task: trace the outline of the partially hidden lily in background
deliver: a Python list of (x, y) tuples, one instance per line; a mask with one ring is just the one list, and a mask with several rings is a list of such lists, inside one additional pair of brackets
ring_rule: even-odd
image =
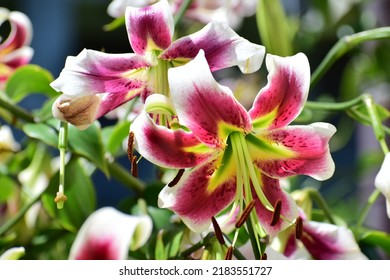
[(30, 19), (23, 13), (16, 11), (9, 11), (8, 9), (0, 7), (0, 26), (8, 21), (10, 24), (10, 30), (9, 35), (5, 38), (0, 38), (0, 89), (3, 87), (5, 82), (15, 69), (30, 62), (33, 55), (33, 50), (29, 45), (32, 38), (32, 25)]
[(153, 226), (151, 218), (147, 215), (137, 216), (129, 215), (121, 212), (111, 207), (104, 207), (97, 210), (89, 216), (80, 229), (70, 251), (69, 259), (88, 260), (115, 260), (128, 259), (128, 250), (136, 250), (145, 244), (149, 238), (151, 234)]
[(298, 209), (294, 201), (279, 185), (279, 178), (302, 174), (321, 180), (330, 178), (334, 171), (334, 163), (329, 152), (328, 141), (336, 130), (330, 123), (314, 123), (310, 125), (289, 125), (300, 113), (307, 99), (309, 87), (310, 69), (306, 56), (301, 53), (291, 57), (284, 58), (267, 54), (266, 64), (269, 71), (268, 83), (258, 94), (252, 108), (248, 111), (237, 101), (229, 88), (222, 86), (215, 81), (209, 68), (204, 52), (200, 51), (197, 57), (186, 65), (169, 70), (169, 82), (172, 99), (180, 126), (175, 129), (157, 125), (146, 111), (137, 117), (131, 126), (135, 136), (135, 146), (139, 153), (151, 162), (164, 167), (182, 169), (174, 180), (164, 187), (159, 196), (159, 206), (172, 209), (191, 230), (201, 232), (208, 228), (213, 217), (231, 205), (231, 213), (239, 209), (239, 216), (252, 204), (255, 209), (248, 217), (256, 233), (260, 236), (273, 236), (293, 223), (298, 216)]
[(382, 193), (386, 200), (386, 203), (387, 215), (390, 219), (390, 176), (388, 172), (389, 172), (390, 168), (390, 153), (386, 153), (384, 160), (378, 173), (376, 176), (375, 181), (375, 187)]
[(143, 101), (151, 93), (159, 93), (169, 97), (169, 89), (167, 75), (168, 68), (183, 65), (195, 57), (200, 49), (204, 49), (209, 66), (213, 71), (237, 65), (245, 73), (250, 73), (256, 71), (260, 68), (264, 55), (264, 46), (253, 44), (239, 36), (226, 24), (217, 22), (212, 22), (199, 31), (191, 35), (183, 37), (173, 42), (174, 25), (171, 11), (167, 0), (162, 0), (153, 5), (139, 8), (127, 7), (125, 18), (129, 40), (134, 53), (118, 54), (111, 54), (85, 49), (77, 57), (68, 57), (64, 68), (59, 77), (50, 84), (55, 89), (63, 93), (53, 105), (53, 115), (59, 119), (69, 122), (81, 129), (88, 127), (93, 121), (139, 95)]

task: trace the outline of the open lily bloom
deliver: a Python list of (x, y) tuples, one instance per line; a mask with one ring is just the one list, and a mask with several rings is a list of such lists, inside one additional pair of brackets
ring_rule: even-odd
[(390, 153), (387, 153), (380, 169), (375, 179), (375, 187), (385, 196), (386, 200), (386, 201), (387, 214), (390, 219), (390, 177), (388, 171), (389, 173), (390, 167)]
[(200, 51), (197, 57), (186, 65), (169, 70), (169, 81), (172, 99), (180, 123), (184, 129), (172, 129), (156, 124), (146, 111), (137, 118), (130, 127), (135, 135), (135, 145), (140, 154), (150, 161), (161, 166), (185, 170), (181, 178), (163, 188), (159, 196), (159, 206), (169, 208), (176, 212), (192, 231), (201, 232), (207, 229), (212, 218), (232, 204), (232, 212), (238, 207), (241, 214), (247, 205), (254, 201), (257, 216), (249, 216), (255, 227), (264, 236), (264, 231), (272, 236), (289, 226), (298, 216), (297, 206), (290, 196), (280, 187), (278, 179), (299, 174), (309, 175), (319, 180), (326, 180), (334, 173), (334, 164), (329, 152), (328, 141), (335, 132), (335, 127), (326, 123), (316, 123), (305, 126), (288, 126), (302, 110), (308, 94), (310, 75), (310, 68), (306, 56), (302, 53), (286, 58), (270, 55), (266, 56), (266, 64), (269, 71), (268, 85), (261, 90), (249, 112), (237, 101), (229, 88), (222, 86), (215, 81), (209, 69), (204, 53)]
[(169, 96), (169, 89), (166, 69), (184, 64), (195, 57), (201, 48), (205, 51), (206, 57), (212, 71), (237, 65), (245, 73), (250, 73), (258, 70), (261, 65), (264, 55), (264, 46), (253, 44), (239, 36), (226, 24), (215, 22), (209, 24), (199, 31), (195, 33), (172, 42), (174, 28), (172, 14), (167, 0), (162, 0), (155, 4), (143, 8), (128, 7), (126, 11), (126, 23), (130, 44), (135, 53), (119, 54), (111, 54), (90, 50), (83, 50), (77, 57), (68, 57), (64, 68), (59, 77), (51, 85), (54, 89), (64, 92), (53, 105), (53, 115), (62, 120), (67, 121), (81, 128), (86, 128), (91, 122), (139, 95), (144, 101), (150, 93), (158, 93)]
[(31, 22), (27, 16), (21, 12), (15, 11), (10, 12), (7, 8), (0, 8), (0, 26), (9, 20), (10, 26), (10, 32), (7, 38), (0, 38), (0, 85), (6, 81), (13, 71), (17, 68), (30, 62), (33, 54), (32, 48), (28, 46), (30, 44), (32, 37), (32, 26)]
[(152, 230), (152, 219), (148, 216), (134, 216), (125, 214), (111, 207), (104, 207), (91, 214), (82, 226), (73, 244), (70, 252), (69, 259), (90, 260), (114, 260), (127, 259), (129, 249), (135, 250), (144, 245), (149, 238)]

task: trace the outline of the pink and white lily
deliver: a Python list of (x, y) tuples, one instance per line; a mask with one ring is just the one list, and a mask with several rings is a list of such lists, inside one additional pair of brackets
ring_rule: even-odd
[(375, 187), (382, 193), (386, 200), (386, 202), (387, 214), (390, 219), (390, 177), (388, 173), (390, 169), (390, 153), (386, 153), (384, 160), (378, 173), (376, 176), (375, 181)]
[[(268, 84), (258, 94), (252, 108), (248, 111), (237, 101), (229, 88), (222, 86), (215, 81), (209, 68), (204, 54), (201, 50), (197, 57), (186, 65), (169, 70), (169, 81), (173, 105), (176, 109), (178, 122), (182, 125), (172, 129), (156, 124), (147, 111), (136, 118), (131, 127), (135, 135), (136, 148), (143, 157), (160, 166), (185, 170), (181, 177), (164, 187), (159, 196), (159, 206), (171, 209), (180, 216), (186, 225), (195, 232), (202, 232), (208, 228), (212, 217), (232, 205), (232, 214), (238, 207), (240, 214), (248, 204), (254, 201), (257, 216), (249, 217), (259, 231), (273, 236), (290, 225), (298, 217), (298, 210), (294, 200), (279, 186), (279, 178), (301, 174), (308, 175), (319, 180), (329, 179), (334, 171), (334, 164), (329, 152), (328, 141), (335, 132), (335, 128), (331, 124), (317, 123), (305, 126), (301, 125), (288, 126), (301, 111), (307, 99), (310, 76), (310, 68), (306, 56), (301, 53), (291, 57), (284, 58), (267, 54), (266, 64), (269, 71)], [(280, 214), (280, 219), (273, 219)]]
[(64, 92), (53, 105), (53, 115), (62, 120), (67, 121), (81, 128), (85, 128), (95, 120), (130, 100), (139, 96), (144, 100), (152, 93), (158, 93), (169, 96), (169, 89), (167, 75), (167, 70), (173, 67), (183, 65), (195, 57), (200, 49), (204, 50), (208, 63), (213, 71), (237, 65), (245, 73), (250, 73), (258, 70), (264, 57), (264, 47), (254, 44), (239, 36), (229, 27), (225, 23), (216, 22), (210, 23), (198, 32), (181, 38), (173, 42), (172, 37), (174, 32), (173, 17), (167, 0), (162, 0), (153, 5), (139, 8), (127, 7), (125, 18), (129, 40), (134, 53), (120, 54), (112, 54), (89, 50), (84, 50), (76, 57), (68, 57), (64, 68), (59, 77), (51, 85), (55, 90)]
[(10, 23), (10, 32), (7, 38), (0, 38), (0, 88), (5, 82), (15, 69), (30, 62), (33, 55), (33, 49), (29, 47), (32, 37), (32, 24), (28, 17), (23, 13), (16, 11), (12, 11), (12, 12), (5, 8), (0, 8), (0, 26), (7, 21)]
[(151, 235), (153, 225), (150, 217), (145, 215), (143, 216), (134, 216), (123, 213), (111, 207), (105, 207), (96, 211), (89, 216), (80, 229), (74, 241), (69, 255), (69, 259), (84, 260), (116, 260), (127, 259), (129, 249), (136, 250), (145, 244)]

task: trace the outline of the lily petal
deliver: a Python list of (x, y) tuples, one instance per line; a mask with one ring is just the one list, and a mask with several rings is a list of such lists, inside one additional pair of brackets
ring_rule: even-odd
[(111, 207), (104, 207), (91, 214), (81, 227), (73, 244), (70, 252), (69, 259), (94, 260), (102, 259), (103, 260), (114, 260), (127, 259), (129, 249), (135, 250), (145, 244), (151, 233), (153, 224), (150, 216), (133, 216), (122, 213)]
[(233, 94), (229, 88), (221, 86), (215, 81), (209, 68), (203, 51), (201, 50), (195, 59), (183, 66), (169, 69), (168, 76), (172, 98), (179, 117), (179, 121), (185, 125), (203, 142), (213, 147), (224, 146), (228, 134), (233, 131), (249, 132), (251, 129), (250, 117), (244, 107), (234, 98)]
[(224, 159), (221, 160), (226, 164), (222, 165), (220, 159), (213, 160), (197, 167), (191, 170), (185, 171), (178, 184), (172, 187), (167, 186), (160, 192), (158, 203), (159, 207), (164, 208), (169, 208), (175, 212), (192, 231), (200, 233), (207, 230), (210, 225), (212, 216), (215, 216), (232, 203), (234, 199), (236, 190), (236, 181), (235, 166), (233, 160), (225, 158), (230, 156), (225, 151)]
[(313, 258), (317, 259), (328, 260), (364, 259), (368, 259), (361, 251), (357, 243), (356, 242), (352, 232), (347, 228), (330, 224), (311, 221), (305, 221), (303, 224), (303, 235), (301, 239), (302, 242)]
[(11, 12), (4, 8), (0, 8), (0, 26), (5, 18), (6, 21), (8, 19), (11, 25), (11, 32), (5, 41), (0, 44), (0, 55), (6, 54), (14, 50), (22, 47), (26, 45), (30, 44), (32, 37), (32, 24), (29, 18), (24, 14), (20, 12), (16, 11)]
[(148, 6), (139, 8), (135, 7), (128, 7), (125, 14), (126, 24), (128, 34), (130, 43), (134, 52), (138, 54), (145, 54), (146, 51), (159, 50), (165, 50), (171, 43), (174, 30), (174, 25), (173, 18), (170, 7), (167, 0), (161, 0), (155, 4)]
[[(49, 85), (58, 91), (62, 91), (65, 95), (60, 97), (55, 104), (53, 114), (58, 115), (55, 108), (60, 107), (64, 100), (69, 101), (68, 113), (64, 113), (65, 119), (72, 123), (72, 121), (67, 119), (66, 115), (76, 116), (80, 111), (78, 107), (74, 107), (73, 103), (80, 105), (80, 101), (83, 105), (83, 112), (88, 110), (89, 119), (94, 120), (113, 110), (121, 105), (134, 98), (149, 92), (146, 76), (147, 70), (151, 65), (145, 58), (134, 54), (108, 54), (96, 51), (84, 49), (77, 57), (68, 57), (64, 68), (59, 77)], [(93, 100), (93, 108), (86, 107), (87, 99)], [(91, 124), (88, 121), (85, 125)], [(95, 113), (93, 116), (91, 110)], [(99, 106), (95, 105), (99, 102)]]
[(265, 48), (260, 45), (254, 44), (241, 37), (225, 23), (219, 22), (211, 22), (199, 31), (188, 36), (182, 37), (171, 44), (160, 57), (161, 59), (170, 60), (179, 65), (187, 62), (191, 59), (197, 56), (198, 52), (203, 49), (210, 68), (213, 71), (237, 65), (243, 73), (251, 73), (257, 71), (261, 66), (265, 53)]
[(264, 194), (267, 198), (271, 205), (275, 205), (279, 200), (281, 203), (281, 208), (280, 215), (281, 217), (275, 225), (271, 227), (271, 223), (274, 213), (266, 208), (260, 201), (257, 197), (255, 193), (253, 195), (256, 201), (255, 208), (261, 225), (264, 230), (268, 234), (273, 237), (291, 225), (299, 215), (298, 208), (296, 204), (290, 195), (281, 188), (278, 179), (274, 179), (262, 174), (261, 177), (262, 190)]
[(181, 129), (176, 130), (168, 129), (167, 127), (156, 125), (154, 122), (146, 112), (142, 112), (134, 121), (131, 125), (130, 130), (134, 132), (135, 136), (135, 147), (140, 154), (152, 163), (165, 167), (176, 168), (187, 168), (196, 166), (208, 160), (215, 155), (215, 152), (202, 143), (200, 141), (193, 133), (185, 131)]
[(310, 176), (318, 180), (326, 180), (332, 176), (335, 168), (334, 163), (329, 151), (328, 143), (331, 136), (336, 132), (336, 128), (332, 125), (327, 123), (315, 123), (305, 126), (290, 126), (265, 132), (259, 135), (251, 135), (247, 137), (249, 145), (250, 152), (253, 156), (253, 160), (260, 170), (269, 176), (275, 178), (290, 176), (301, 174)]
[(310, 82), (310, 66), (307, 58), (302, 52), (290, 57), (281, 57), (267, 54), (266, 61), (266, 65), (269, 72), (267, 86), (262, 89), (257, 96), (249, 113), (253, 121), (254, 129), (260, 129), (267, 128), (272, 129), (286, 126), (294, 120), (300, 113), (307, 99)]
[(125, 15), (126, 8), (129, 6), (138, 7), (143, 7), (154, 3), (156, 1), (152, 0), (114, 0), (108, 5), (107, 12), (111, 17), (117, 18)]
[(387, 153), (380, 169), (375, 179), (375, 187), (385, 196), (386, 200), (386, 201), (387, 214), (390, 219), (390, 176), (388, 172), (389, 172), (390, 168), (390, 153)]

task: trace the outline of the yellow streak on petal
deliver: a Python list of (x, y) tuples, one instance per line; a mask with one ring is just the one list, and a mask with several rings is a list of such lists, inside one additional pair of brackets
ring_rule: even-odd
[(253, 126), (254, 130), (257, 130), (269, 127), (273, 120), (276, 118), (278, 108), (277, 110), (277, 108), (272, 111), (268, 113), (268, 114), (258, 118), (253, 121)]

